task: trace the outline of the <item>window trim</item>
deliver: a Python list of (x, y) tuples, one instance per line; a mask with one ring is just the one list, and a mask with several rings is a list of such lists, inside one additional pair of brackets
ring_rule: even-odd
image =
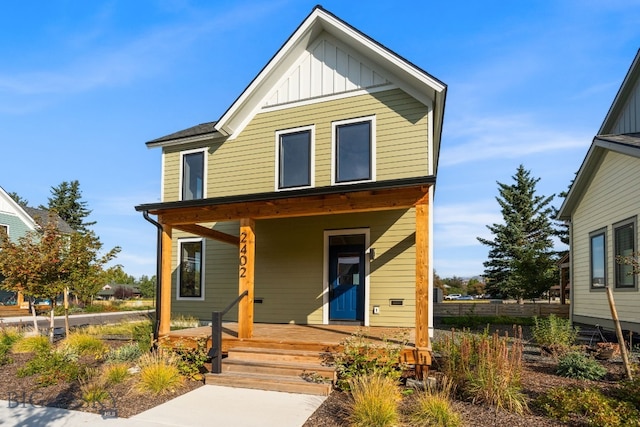
[(624, 266), (618, 263), (616, 259), (618, 255), (617, 250), (617, 231), (629, 225), (632, 225), (632, 253), (636, 253), (637, 249), (637, 217), (635, 216), (615, 223), (612, 227), (613, 229), (613, 245), (612, 249), (614, 262), (614, 290), (619, 291), (633, 291), (638, 289), (638, 283), (636, 275), (631, 275), (633, 283), (633, 286), (623, 286), (619, 284), (618, 279), (620, 271)]
[[(589, 279), (590, 277), (589, 286), (590, 291), (602, 291), (606, 289), (607, 283), (608, 266), (607, 243), (607, 226), (589, 233)], [(602, 286), (594, 286), (593, 263), (593, 239), (599, 236), (603, 236), (603, 252), (604, 282)]]
[[(331, 155), (331, 185), (347, 185), (364, 182), (372, 182), (376, 181), (376, 128), (376, 115), (369, 115), (371, 116), (366, 116), (336, 121), (332, 121), (332, 131), (331, 138), (332, 142)], [(337, 180), (337, 175), (338, 171), (337, 164), (337, 153), (338, 149), (337, 130), (339, 126), (360, 123), (364, 123), (365, 122), (370, 122), (370, 152), (370, 169), (371, 178), (367, 179), (341, 182)]]
[(0, 228), (5, 228), (6, 230), (7, 237), (8, 236), (10, 236), (10, 226), (7, 224), (0, 223)]
[[(308, 125), (306, 126), (279, 130), (275, 132), (275, 176), (274, 185), (275, 191), (287, 191), (315, 187), (315, 125)], [(309, 185), (298, 186), (282, 188), (280, 186), (280, 167), (281, 163), (280, 154), (280, 138), (284, 135), (304, 132), (309, 131), (310, 135), (310, 176)]]
[[(205, 148), (181, 151), (180, 154), (179, 166), (180, 170), (179, 178), (178, 195), (178, 200), (185, 200), (183, 197), (184, 167), (184, 159), (185, 155), (193, 154), (202, 152), (203, 156), (203, 192), (202, 199), (207, 198), (207, 162), (207, 149)], [(199, 199), (193, 199), (196, 200), (201, 200)]]
[[(177, 253), (178, 262), (176, 270), (176, 300), (185, 301), (205, 301), (205, 287), (206, 279), (205, 281), (206, 269), (206, 242), (204, 238), (179, 238), (178, 241), (178, 255)], [(182, 243), (190, 243), (194, 242), (200, 242), (201, 248), (201, 257), (200, 286), (201, 292), (199, 297), (181, 296), (180, 292), (181, 288)]]

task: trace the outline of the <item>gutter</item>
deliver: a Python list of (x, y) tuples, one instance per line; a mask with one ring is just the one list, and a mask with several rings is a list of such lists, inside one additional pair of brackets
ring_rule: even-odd
[(146, 209), (143, 213), (143, 217), (157, 228), (157, 245), (156, 278), (156, 286), (155, 317), (153, 331), (153, 342), (157, 343), (159, 336), (160, 314), (161, 288), (161, 265), (162, 243), (162, 233), (163, 229), (161, 224), (149, 217), (149, 213)]

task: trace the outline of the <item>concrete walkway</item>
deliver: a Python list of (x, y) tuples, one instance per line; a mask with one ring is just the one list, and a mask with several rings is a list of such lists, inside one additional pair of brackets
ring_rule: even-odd
[(100, 415), (76, 411), (30, 405), (28, 401), (24, 403), (14, 401), (0, 400), (0, 426), (60, 427), (92, 426), (97, 425), (131, 427), (174, 426), (194, 427), (199, 426), (268, 427), (300, 427), (324, 401), (326, 397), (206, 385), (130, 418), (104, 418)]

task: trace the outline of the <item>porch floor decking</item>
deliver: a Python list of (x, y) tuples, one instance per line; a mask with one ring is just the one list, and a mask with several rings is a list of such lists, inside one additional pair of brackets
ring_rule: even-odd
[[(406, 349), (411, 352), (414, 350), (415, 334), (415, 328), (385, 327), (371, 327), (344, 325), (310, 325), (254, 323), (253, 338), (245, 339), (237, 339), (238, 324), (234, 322), (224, 322), (222, 335), (223, 347), (222, 351), (227, 352), (229, 348), (237, 346), (267, 347), (278, 348), (293, 348), (315, 350), (332, 352), (338, 350), (342, 341), (359, 330), (366, 339), (373, 343), (377, 342), (382, 344), (385, 338), (389, 342), (401, 343), (403, 339), (407, 340)], [(172, 342), (187, 341), (207, 337), (207, 348), (211, 347), (211, 326), (202, 326), (200, 327), (171, 331), (167, 337)]]

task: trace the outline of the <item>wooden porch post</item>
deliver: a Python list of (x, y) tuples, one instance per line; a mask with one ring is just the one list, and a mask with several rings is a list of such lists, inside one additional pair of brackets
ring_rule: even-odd
[(242, 218), (240, 222), (239, 270), (239, 295), (245, 291), (248, 291), (248, 295), (239, 302), (238, 311), (238, 339), (251, 338), (253, 334), (254, 308), (254, 283), (255, 261), (255, 221), (250, 218)]
[(160, 307), (156, 307), (160, 314), (159, 336), (169, 335), (170, 330), (171, 304), (171, 284), (172, 280), (171, 273), (172, 243), (172, 227), (167, 225), (163, 225), (162, 234), (161, 272), (161, 290)]
[(429, 203), (421, 202), (415, 206), (416, 214), (416, 280), (415, 291), (416, 299), (415, 303), (416, 319), (415, 331), (416, 361), (417, 365), (430, 365), (429, 321), (429, 284), (430, 280), (429, 273)]

